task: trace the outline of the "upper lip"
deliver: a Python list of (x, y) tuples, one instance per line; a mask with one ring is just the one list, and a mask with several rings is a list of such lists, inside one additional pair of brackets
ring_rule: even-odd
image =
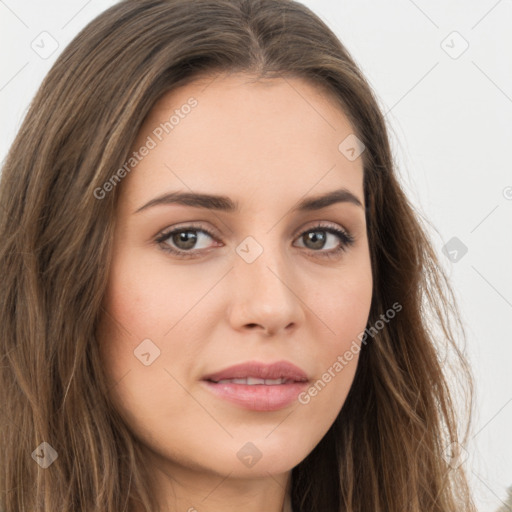
[(285, 379), (293, 381), (302, 382), (308, 381), (308, 376), (302, 369), (287, 361), (279, 361), (271, 364), (267, 364), (255, 361), (251, 361), (235, 365), (205, 376), (203, 380), (215, 381), (216, 382), (226, 379), (241, 379), (251, 377), (263, 379)]

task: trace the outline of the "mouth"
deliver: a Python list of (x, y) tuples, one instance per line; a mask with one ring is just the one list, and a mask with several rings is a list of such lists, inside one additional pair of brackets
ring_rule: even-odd
[(307, 375), (302, 369), (286, 361), (281, 361), (273, 364), (265, 364), (257, 362), (250, 362), (230, 367), (218, 372), (205, 376), (202, 380), (207, 389), (220, 399), (242, 408), (257, 411), (275, 411), (290, 406), (307, 386), (309, 382)]
[(298, 382), (302, 382), (284, 378), (270, 379), (265, 379), (253, 377), (248, 377), (244, 378), (222, 379), (217, 381), (208, 379), (208, 381), (218, 384), (223, 384), (227, 383), (234, 384), (239, 384), (252, 386), (257, 385), (268, 385), (266, 386), (288, 384)]

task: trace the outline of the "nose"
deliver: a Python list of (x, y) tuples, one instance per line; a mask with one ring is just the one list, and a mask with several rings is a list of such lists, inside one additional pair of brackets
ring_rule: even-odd
[(228, 310), (229, 320), (234, 330), (257, 330), (268, 336), (273, 335), (285, 335), (297, 329), (302, 323), (305, 317), (303, 299), (299, 296), (300, 292), (299, 284), (289, 263), (280, 252), (279, 248), (264, 247), (263, 251), (251, 264), (236, 254), (234, 268), (231, 273), (232, 285), (232, 293)]

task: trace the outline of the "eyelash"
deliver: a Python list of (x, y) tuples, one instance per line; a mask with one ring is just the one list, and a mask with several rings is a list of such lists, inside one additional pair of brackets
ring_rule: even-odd
[[(337, 248), (326, 251), (308, 249), (312, 253), (319, 253), (319, 257), (335, 258), (354, 244), (355, 240), (353, 236), (347, 231), (326, 224), (320, 223), (300, 233), (300, 237), (310, 232), (323, 231), (337, 236), (340, 240), (340, 244)], [(176, 228), (169, 231), (165, 231), (159, 234), (155, 240), (159, 245), (163, 251), (183, 259), (200, 257), (197, 253), (204, 249), (195, 250), (197, 252), (176, 249), (165, 243), (172, 235), (184, 232), (201, 232), (216, 240), (216, 236), (208, 230), (196, 225), (187, 225), (187, 226)]]

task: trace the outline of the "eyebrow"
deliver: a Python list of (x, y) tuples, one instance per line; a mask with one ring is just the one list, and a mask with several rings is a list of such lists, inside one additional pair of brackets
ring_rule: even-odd
[[(239, 203), (226, 196), (199, 193), (185, 192), (173, 192), (164, 194), (153, 199), (136, 210), (134, 214), (155, 206), (175, 204), (213, 210), (228, 212), (235, 212), (239, 211)], [(292, 210), (294, 212), (304, 212), (318, 210), (329, 206), (336, 203), (351, 203), (363, 208), (361, 201), (355, 195), (345, 188), (342, 188), (320, 195), (304, 199), (297, 204)]]

